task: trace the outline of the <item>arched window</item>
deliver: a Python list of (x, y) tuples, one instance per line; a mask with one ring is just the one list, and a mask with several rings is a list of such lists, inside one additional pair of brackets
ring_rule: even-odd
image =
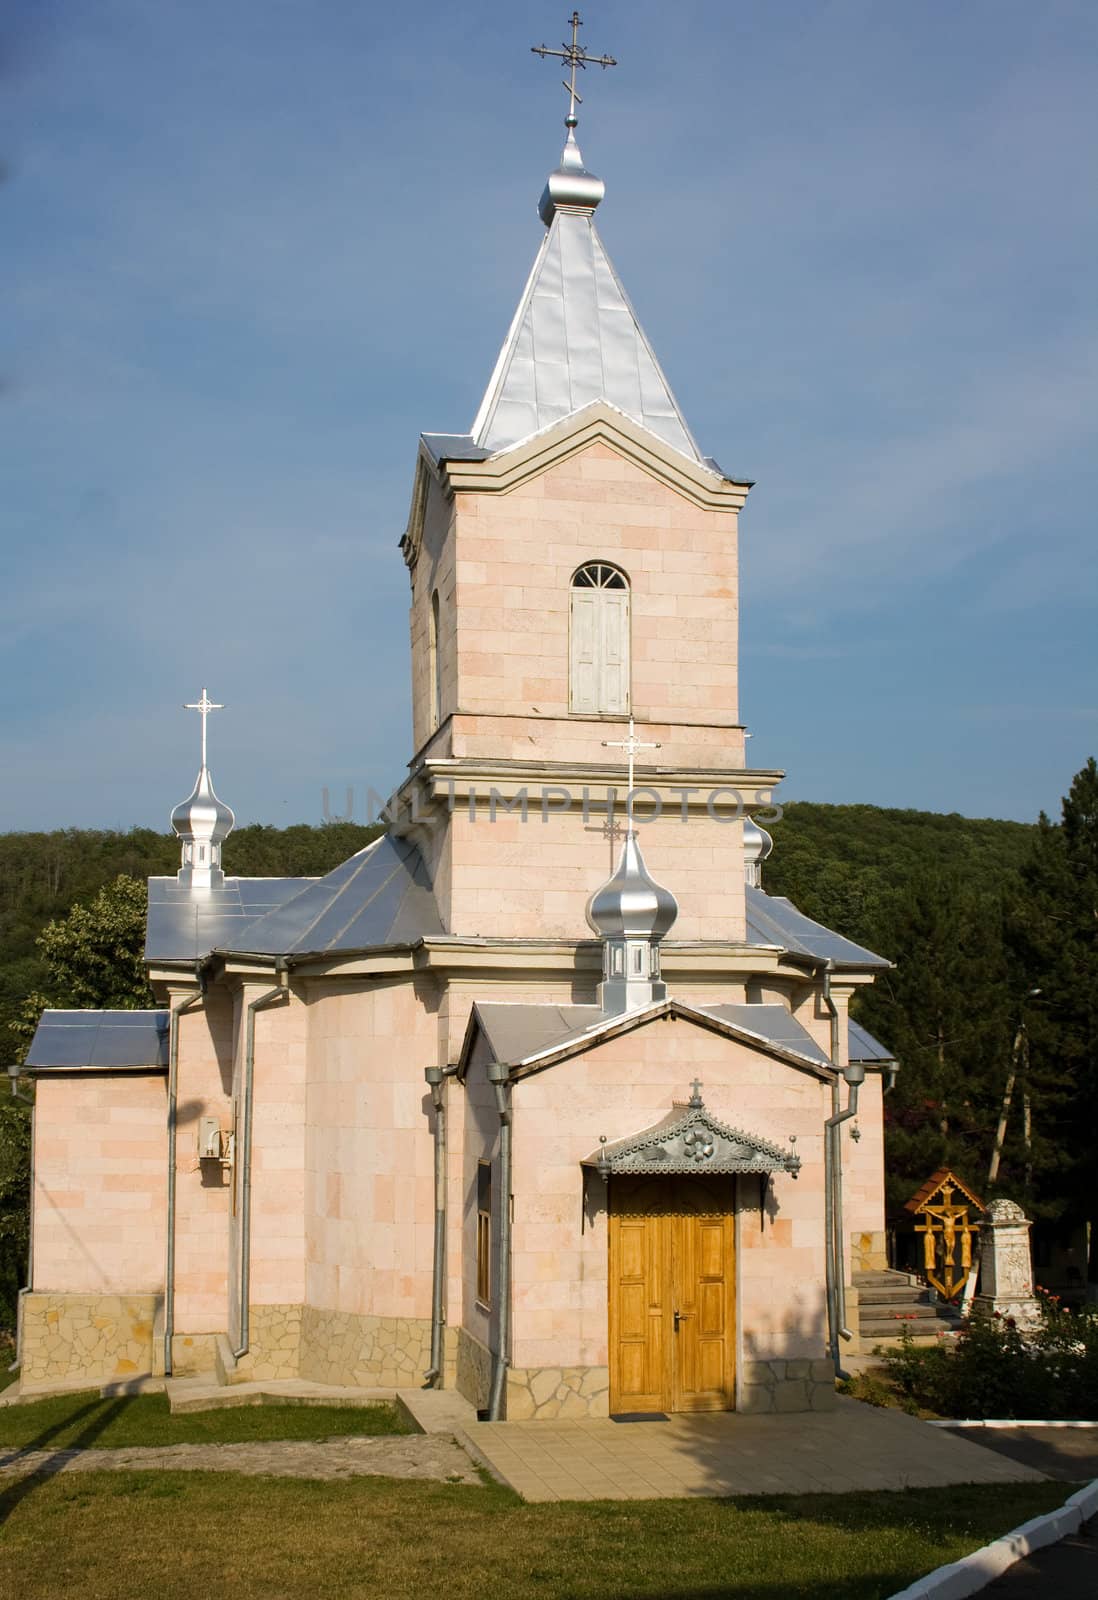
[(440, 599), (438, 589), (432, 592), (429, 626), (429, 682), (430, 704), (430, 732), (435, 731), (439, 727), (441, 719), (441, 669), (439, 645)]
[(571, 583), (570, 710), (575, 713), (598, 714), (627, 714), (630, 708), (630, 594), (628, 580), (622, 570), (606, 562), (590, 562), (577, 569)]

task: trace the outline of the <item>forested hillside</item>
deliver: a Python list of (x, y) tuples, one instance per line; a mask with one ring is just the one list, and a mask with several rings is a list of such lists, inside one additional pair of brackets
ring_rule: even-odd
[[(1098, 770), (1092, 760), (1077, 776), (1058, 823), (1022, 824), (859, 806), (792, 804), (771, 828), (776, 848), (765, 866), (764, 887), (792, 899), (803, 911), (891, 959), (896, 965), (857, 1000), (857, 1015), (895, 1051), (902, 1067), (886, 1105), (887, 1198), (893, 1214), (927, 1175), (944, 1162), (955, 1166), (980, 1193), (1009, 1193), (1040, 1219), (1096, 1219), (1091, 1146), (1098, 1105)], [(148, 1004), (140, 965), (146, 877), (176, 870), (179, 841), (146, 829), (121, 833), (72, 831), (0, 835), (0, 1032), (8, 1060), (19, 1059), (40, 1005)], [(321, 875), (368, 842), (380, 830), (335, 823), (284, 829), (256, 826), (237, 829), (224, 847), (227, 872), (248, 875)], [(21, 1102), (0, 1099), (0, 1328), (9, 1319), (26, 1249), (26, 1115)], [(1012, 1074), (1017, 1084), (996, 1186), (985, 1181), (1006, 1085)]]

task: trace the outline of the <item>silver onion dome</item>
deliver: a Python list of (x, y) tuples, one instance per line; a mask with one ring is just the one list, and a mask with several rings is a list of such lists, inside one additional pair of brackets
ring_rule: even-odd
[(582, 156), (572, 128), (570, 127), (559, 167), (548, 178), (539, 203), (539, 217), (548, 228), (559, 209), (592, 213), (605, 196), (605, 182), (585, 169)]
[(171, 815), (171, 827), (181, 839), (195, 839), (211, 844), (221, 844), (235, 826), (235, 816), (231, 809), (215, 795), (208, 767), (202, 766), (191, 795), (174, 809)]
[(635, 831), (629, 831), (626, 836), (618, 868), (608, 882), (591, 896), (586, 909), (586, 918), (593, 931), (603, 939), (641, 939), (658, 942), (668, 931), (678, 916), (678, 904), (673, 894), (654, 880), (646, 869)]
[(773, 840), (769, 833), (761, 827), (749, 815), (744, 817), (743, 830), (743, 849), (745, 878), (747, 883), (756, 887), (761, 887), (762, 862), (769, 858), (773, 850)]

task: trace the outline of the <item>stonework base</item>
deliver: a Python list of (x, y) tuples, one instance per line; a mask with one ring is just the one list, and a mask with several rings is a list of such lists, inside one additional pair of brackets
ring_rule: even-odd
[(207, 1375), (215, 1371), (217, 1335), (213, 1333), (177, 1334), (172, 1338), (172, 1375), (178, 1377)]
[(300, 1377), (327, 1384), (364, 1387), (419, 1387), (431, 1365), (431, 1323), (429, 1318), (400, 1318), (363, 1315), (305, 1307), (302, 1314), (300, 1344)]
[(555, 1367), (551, 1368), (509, 1369), (507, 1376), (505, 1410), (506, 1420), (554, 1420), (558, 1418), (605, 1417), (609, 1416), (609, 1372), (607, 1367)]
[(456, 1366), (456, 1385), (458, 1392), (478, 1410), (485, 1410), (488, 1405), (491, 1384), (492, 1356), (488, 1349), (464, 1328), (458, 1328), (457, 1333)]
[(851, 1269), (853, 1273), (888, 1270), (888, 1263), (886, 1234), (882, 1231), (864, 1231), (850, 1234), (851, 1256)]
[(162, 1304), (161, 1295), (102, 1295), (29, 1292), (24, 1295), (20, 1379), (23, 1390), (86, 1379), (90, 1385), (160, 1373), (163, 1369), (158, 1335)]
[(753, 1360), (744, 1363), (739, 1408), (744, 1413), (757, 1413), (819, 1411), (833, 1409), (836, 1403), (833, 1366), (829, 1360), (789, 1359), (776, 1359), (767, 1361)]

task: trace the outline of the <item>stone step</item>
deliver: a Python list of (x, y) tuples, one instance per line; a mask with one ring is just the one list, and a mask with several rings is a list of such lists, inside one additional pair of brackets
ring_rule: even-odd
[(890, 1305), (927, 1304), (931, 1303), (928, 1289), (915, 1286), (906, 1286), (881, 1285), (877, 1286), (857, 1286), (859, 1305)]
[(922, 1287), (919, 1280), (910, 1274), (892, 1269), (877, 1269), (870, 1271), (852, 1273), (852, 1282), (856, 1287), (893, 1286), (899, 1287), (906, 1286)]

